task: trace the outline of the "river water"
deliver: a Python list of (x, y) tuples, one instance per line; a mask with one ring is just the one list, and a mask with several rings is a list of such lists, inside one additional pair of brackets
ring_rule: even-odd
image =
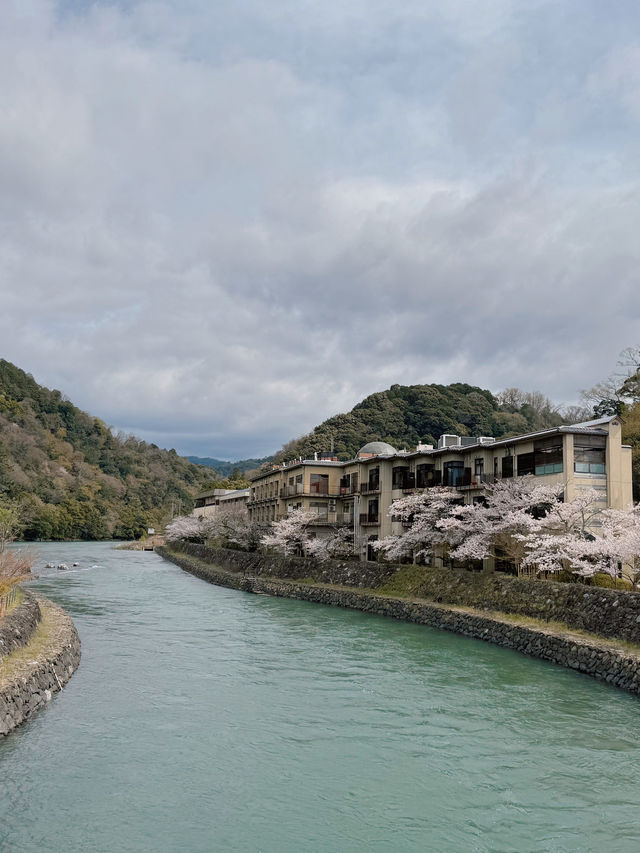
[(83, 642), (82, 665), (61, 694), (32, 720), (0, 742), (0, 850), (15, 853), (211, 853), (372, 853), (566, 852), (635, 853), (640, 849), (640, 700), (587, 678), (471, 639), (355, 612), (227, 590), (198, 580), (152, 553), (117, 551), (108, 542), (39, 545), (40, 560), (81, 564), (67, 573), (46, 569), (32, 586), (64, 606), (73, 617)]

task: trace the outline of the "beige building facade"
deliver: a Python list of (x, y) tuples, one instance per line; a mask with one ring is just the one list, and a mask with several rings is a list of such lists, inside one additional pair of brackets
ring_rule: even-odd
[(264, 523), (279, 520), (295, 509), (302, 508), (317, 515), (318, 521), (313, 526), (317, 536), (327, 535), (336, 525), (348, 525), (353, 529), (355, 550), (362, 559), (375, 559), (372, 542), (403, 531), (402, 524), (391, 519), (389, 509), (393, 501), (408, 494), (441, 485), (457, 488), (462, 502), (470, 503), (482, 496), (484, 486), (496, 480), (528, 474), (541, 478), (545, 483), (563, 485), (565, 501), (572, 500), (581, 489), (596, 489), (603, 508), (629, 508), (632, 504), (631, 448), (622, 444), (620, 418), (615, 416), (504, 439), (445, 435), (440, 438), (437, 448), (421, 445), (413, 452), (399, 451), (384, 442), (371, 442), (362, 448), (355, 459), (343, 463), (328, 453), (315, 460), (297, 460), (259, 474), (252, 480), (248, 508), (251, 518)]
[(205, 491), (198, 494), (195, 499), (195, 504), (191, 515), (201, 518), (209, 518), (216, 514), (222, 508), (241, 507), (246, 509), (250, 495), (250, 489), (231, 490), (215, 488)]

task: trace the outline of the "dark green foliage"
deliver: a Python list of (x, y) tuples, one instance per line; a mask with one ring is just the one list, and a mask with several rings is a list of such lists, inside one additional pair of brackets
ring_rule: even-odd
[(514, 405), (501, 405), (490, 391), (463, 383), (454, 383), (448, 386), (434, 384), (409, 386), (393, 385), (389, 390), (372, 394), (353, 408), (351, 412), (334, 416), (316, 427), (313, 432), (287, 444), (272, 458), (276, 462), (301, 456), (308, 459), (314, 453), (329, 450), (332, 441), (340, 459), (351, 459), (365, 443), (374, 440), (386, 441), (398, 449), (414, 449), (417, 443), (436, 444), (441, 434), (507, 436), (559, 425), (564, 421), (542, 395), (520, 395), (521, 401)]
[(625, 407), (624, 401), (611, 398), (605, 398), (596, 403), (593, 408), (593, 413), (595, 418), (599, 418), (616, 415), (621, 415)]
[(23, 506), (25, 539), (71, 539), (140, 538), (150, 526), (159, 527), (175, 512), (190, 512), (194, 495), (210, 485), (213, 473), (180, 457), (173, 451), (166, 451), (130, 436), (116, 435), (101, 421), (77, 409), (57, 390), (52, 391), (37, 384), (33, 378), (5, 360), (0, 360), (0, 498), (18, 499)]

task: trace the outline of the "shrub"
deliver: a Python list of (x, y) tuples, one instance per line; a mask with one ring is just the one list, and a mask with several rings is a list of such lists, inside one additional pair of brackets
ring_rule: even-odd
[(8, 550), (0, 553), (0, 582), (6, 585), (11, 585), (29, 574), (36, 559), (36, 553), (29, 549), (22, 549), (18, 550)]
[(628, 590), (633, 589), (633, 584), (626, 579), (617, 579), (608, 574), (602, 573), (596, 573), (590, 580), (590, 584), (595, 587)]

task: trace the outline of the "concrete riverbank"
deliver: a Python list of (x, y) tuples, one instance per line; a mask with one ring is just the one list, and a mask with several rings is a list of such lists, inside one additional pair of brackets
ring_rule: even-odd
[(56, 692), (61, 690), (79, 665), (81, 652), (80, 640), (72, 620), (62, 609), (45, 598), (33, 596), (28, 592), (23, 592), (23, 601), (0, 622), (0, 728), (0, 735), (5, 735), (47, 704)]
[[(486, 594), (484, 606), (469, 606), (460, 590), (451, 592), (450, 598), (457, 594), (460, 603), (438, 601), (394, 596), (352, 586), (316, 581), (310, 574), (310, 564), (300, 561), (300, 571), (309, 573), (296, 578), (276, 577), (273, 572), (294, 571), (295, 561), (269, 563), (269, 558), (218, 549), (202, 549), (198, 546), (184, 546), (180, 549), (163, 547), (157, 552), (192, 574), (212, 583), (241, 590), (354, 609), (447, 630), (486, 641), (581, 672), (640, 696), (640, 646), (627, 640), (624, 634), (636, 634), (638, 595), (632, 594), (626, 601), (634, 623), (625, 614), (623, 622), (630, 625), (621, 638), (599, 635), (570, 627), (565, 623), (534, 617), (492, 608)], [(625, 608), (625, 601), (607, 589), (580, 593), (585, 611)], [(555, 614), (558, 608), (554, 601), (554, 589), (564, 585), (547, 583), (543, 587), (548, 613)], [(538, 585), (525, 581), (534, 598), (539, 596)], [(344, 571), (357, 573), (357, 567), (343, 566)], [(565, 607), (570, 619), (579, 618)], [(495, 590), (502, 597), (504, 590)], [(256, 569), (265, 573), (255, 574)], [(597, 600), (590, 600), (597, 593)]]

